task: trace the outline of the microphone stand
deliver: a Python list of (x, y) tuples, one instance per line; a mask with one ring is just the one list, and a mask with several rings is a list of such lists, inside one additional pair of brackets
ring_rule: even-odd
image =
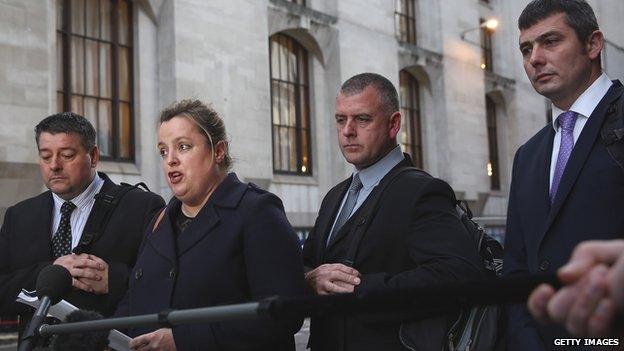
[(264, 299), (258, 302), (180, 310), (164, 310), (159, 313), (54, 325), (42, 325), (39, 329), (39, 335), (46, 336), (56, 334), (82, 333), (92, 331), (132, 328), (142, 326), (170, 327), (183, 324), (194, 324), (256, 318), (279, 319), (294, 317), (311, 316), (319, 314), (362, 314), (368, 317), (380, 317), (400, 321), (415, 320), (455, 310), (461, 307), (468, 306), (524, 302), (532, 290), (541, 283), (547, 283), (557, 287), (561, 286), (556, 274), (537, 276), (518, 276), (489, 279), (470, 282), (441, 284), (404, 289), (373, 292), (366, 294), (350, 294), (318, 295), (291, 297), (273, 297)]
[(19, 347), (18, 351), (29, 351), (33, 349), (39, 336), (37, 332), (39, 327), (43, 322), (51, 305), (51, 299), (47, 296), (43, 296), (40, 303), (27, 327), (22, 336)]

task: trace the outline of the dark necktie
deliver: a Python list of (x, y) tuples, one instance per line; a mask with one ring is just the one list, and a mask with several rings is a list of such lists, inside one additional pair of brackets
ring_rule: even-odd
[(71, 246), (72, 240), (71, 227), (70, 220), (71, 214), (76, 207), (72, 202), (64, 202), (60, 210), (61, 214), (61, 219), (57, 230), (52, 240), (52, 248), (54, 259), (56, 259), (62, 256), (67, 255), (71, 253)]
[(351, 184), (349, 188), (347, 198), (338, 216), (334, 226), (327, 240), (327, 245), (328, 247), (331, 241), (346, 222), (348, 219), (355, 206), (359, 192), (362, 187), (362, 184), (358, 174), (354, 174)]
[(551, 203), (554, 201), (562, 176), (571, 153), (574, 146), (574, 138), (573, 134), (575, 123), (577, 119), (577, 113), (572, 111), (566, 111), (557, 117), (561, 130), (561, 141), (551, 187), (550, 196)]

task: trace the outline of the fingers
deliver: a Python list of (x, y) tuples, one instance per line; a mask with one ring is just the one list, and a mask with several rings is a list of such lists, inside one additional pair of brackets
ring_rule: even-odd
[(73, 268), (69, 270), (72, 277), (77, 278), (84, 278), (92, 280), (98, 281), (102, 280), (102, 276), (99, 272), (92, 269), (78, 268)]
[(624, 252), (610, 270), (608, 274), (608, 278), (610, 294), (611, 297), (616, 309), (618, 309), (620, 313), (624, 312)]
[(88, 292), (94, 292), (94, 290), (91, 286), (80, 280), (75, 278), (72, 278), (72, 286), (78, 289)]
[(588, 335), (591, 337), (603, 337), (612, 334), (612, 326), (615, 320), (615, 306), (611, 299), (603, 298), (598, 305), (595, 311), (592, 315), (588, 323)]
[(129, 342), (129, 347), (135, 350), (137, 350), (141, 347), (149, 344), (150, 338), (153, 333), (147, 333), (149, 334), (144, 334), (137, 337), (133, 339)]
[(547, 323), (552, 322), (548, 314), (547, 306), (550, 299), (554, 296), (555, 292), (554, 288), (546, 284), (542, 284), (535, 289), (531, 294), (528, 301), (528, 308), (531, 313), (535, 319), (542, 323)]
[(591, 270), (588, 278), (586, 284), (580, 287), (579, 292), (569, 311), (565, 325), (569, 332), (575, 335), (584, 336), (588, 334), (588, 323), (598, 305), (607, 293), (607, 268), (601, 265)]
[(618, 240), (600, 241), (596, 240), (580, 243), (574, 250), (570, 260), (567, 264), (560, 268), (558, 272), (559, 278), (564, 282), (568, 283), (578, 280), (582, 275), (588, 271), (595, 265), (600, 263), (610, 265), (624, 252), (624, 240)]
[(324, 280), (321, 284), (321, 289), (319, 290), (319, 294), (324, 295), (335, 293), (351, 293), (354, 291), (355, 285), (350, 284), (342, 282), (333, 282), (329, 280)]
[(306, 273), (305, 277), (307, 282), (317, 294), (344, 293), (349, 293), (354, 291), (354, 287), (361, 283), (360, 274), (357, 270), (342, 264), (324, 264), (311, 271)]

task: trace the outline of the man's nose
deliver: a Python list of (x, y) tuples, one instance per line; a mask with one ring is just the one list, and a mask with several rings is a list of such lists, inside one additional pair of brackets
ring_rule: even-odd
[(533, 66), (539, 66), (545, 64), (545, 59), (543, 50), (537, 45), (532, 48), (531, 55), (529, 59), (529, 63)]
[(347, 137), (354, 136), (355, 134), (355, 123), (353, 119), (347, 119), (347, 120), (344, 124), (341, 131), (343, 135)]
[(62, 168), (62, 162), (59, 156), (54, 156), (51, 161), (50, 166), (51, 170), (56, 171), (61, 170)]

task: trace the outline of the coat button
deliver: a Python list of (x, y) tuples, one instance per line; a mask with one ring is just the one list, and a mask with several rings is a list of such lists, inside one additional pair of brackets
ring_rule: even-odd
[(142, 276), (143, 273), (141, 268), (140, 268), (136, 270), (135, 274), (135, 278), (136, 280), (140, 280)]
[(169, 273), (169, 277), (172, 279), (175, 278), (175, 270), (176, 269), (172, 268)]
[(549, 269), (551, 264), (549, 260), (543, 259), (545, 260), (542, 260), (539, 266), (539, 269), (544, 272), (548, 270)]

